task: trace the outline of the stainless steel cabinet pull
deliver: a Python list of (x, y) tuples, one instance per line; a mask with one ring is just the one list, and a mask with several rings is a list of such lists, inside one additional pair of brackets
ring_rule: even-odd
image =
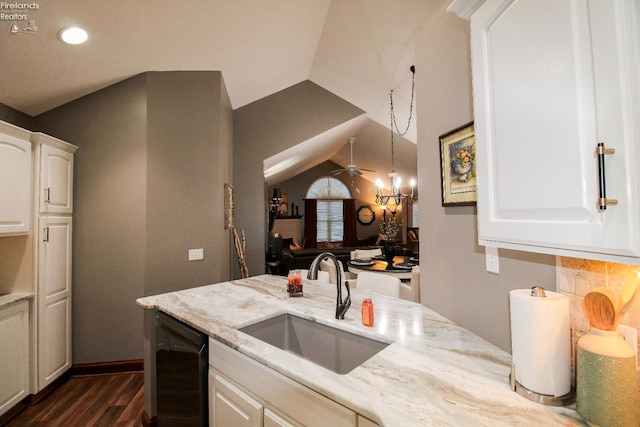
[(615, 153), (615, 148), (606, 148), (602, 142), (597, 144), (596, 152), (598, 159), (599, 190), (598, 206), (600, 210), (606, 210), (607, 206), (614, 205), (618, 203), (618, 199), (607, 199), (606, 194), (605, 162), (604, 157), (606, 155), (610, 155)]
[(45, 227), (44, 229), (43, 227), (43, 241), (45, 242), (49, 242), (49, 227)]
[(45, 198), (44, 202), (46, 203), (50, 203), (50, 195), (51, 191), (50, 187), (46, 187), (44, 191), (45, 191)]

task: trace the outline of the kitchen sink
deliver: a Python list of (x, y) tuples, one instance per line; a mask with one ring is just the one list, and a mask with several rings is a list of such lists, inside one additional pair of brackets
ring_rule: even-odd
[(310, 320), (286, 313), (246, 326), (238, 330), (278, 348), (297, 355), (307, 360), (339, 374), (346, 374), (388, 346), (388, 343), (362, 336)]

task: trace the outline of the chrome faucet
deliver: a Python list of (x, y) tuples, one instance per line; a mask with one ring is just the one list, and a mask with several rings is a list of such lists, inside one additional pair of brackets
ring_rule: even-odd
[(343, 319), (351, 304), (349, 283), (345, 279), (345, 285), (347, 292), (346, 298), (342, 301), (342, 275), (340, 262), (335, 255), (329, 252), (323, 252), (314, 259), (309, 269), (307, 276), (308, 279), (313, 280), (317, 280), (318, 272), (322, 260), (327, 259), (333, 262), (336, 270), (336, 278), (337, 294), (335, 318), (338, 319)]

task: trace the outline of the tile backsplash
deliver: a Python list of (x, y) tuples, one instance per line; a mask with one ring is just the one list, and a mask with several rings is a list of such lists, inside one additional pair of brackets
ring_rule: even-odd
[[(616, 296), (620, 295), (625, 280), (629, 274), (635, 271), (640, 271), (640, 265), (629, 265), (604, 262), (565, 257), (556, 257), (556, 282), (557, 292), (567, 295), (570, 300), (570, 309), (571, 331), (574, 353), (576, 344), (579, 338), (589, 331), (590, 325), (583, 311), (582, 302), (585, 295), (596, 287), (603, 287), (610, 288)], [(640, 330), (640, 288), (636, 293), (625, 309), (621, 318), (620, 323), (631, 326)], [(636, 346), (640, 350), (640, 336)], [(640, 384), (640, 370), (638, 374)]]

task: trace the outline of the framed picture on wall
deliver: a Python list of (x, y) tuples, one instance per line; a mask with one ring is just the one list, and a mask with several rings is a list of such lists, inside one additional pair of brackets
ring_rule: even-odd
[(453, 206), (476, 205), (477, 199), (476, 167), (475, 156), (475, 142), (474, 123), (470, 122), (444, 134), (439, 137), (441, 164), (442, 206)]

